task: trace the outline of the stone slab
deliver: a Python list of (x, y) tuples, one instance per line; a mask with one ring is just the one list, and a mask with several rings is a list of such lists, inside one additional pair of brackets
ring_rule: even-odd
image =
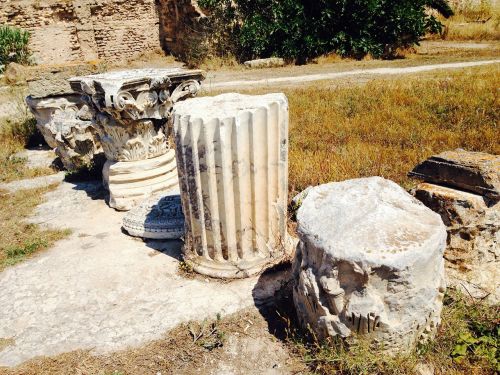
[(51, 227), (72, 229), (71, 236), (57, 243), (53, 248), (0, 273), (0, 338), (13, 338), (14, 344), (0, 351), (0, 366), (12, 366), (40, 355), (48, 356), (80, 349), (88, 349), (95, 353), (103, 353), (142, 345), (148, 341), (168, 336), (168, 331), (180, 324), (195, 320), (214, 319), (218, 313), (224, 316), (252, 306), (266, 304), (285, 279), (285, 273), (262, 276), (226, 283), (200, 278), (185, 278), (178, 273), (179, 261), (182, 241), (140, 241), (122, 233), (120, 229), (124, 214), (110, 209), (103, 199), (105, 193), (100, 182), (91, 182), (75, 184), (65, 182), (54, 191), (47, 194), (45, 203), (38, 207), (36, 214), (29, 221)]
[(448, 151), (433, 156), (416, 166), (409, 174), (409, 176), (418, 178), (431, 183), (447, 185), (482, 195), (493, 201), (494, 203), (500, 201), (500, 156), (477, 152), (471, 152), (459, 149)]

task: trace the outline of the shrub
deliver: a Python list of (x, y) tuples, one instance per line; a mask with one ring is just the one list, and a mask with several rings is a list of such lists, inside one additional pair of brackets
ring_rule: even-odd
[[(319, 0), (314, 2), (301, 0), (200, 0), (200, 6), (207, 11), (207, 17), (200, 23), (202, 32), (197, 35), (202, 39), (194, 40), (197, 51), (196, 56), (211, 54), (220, 55), (228, 51), (242, 60), (261, 57), (278, 56), (301, 63), (325, 53), (334, 52), (340, 55), (361, 58), (368, 54), (378, 57), (390, 58), (396, 56), (398, 48), (406, 48), (416, 44), (428, 32), (435, 33), (440, 32), (442, 25), (432, 14), (428, 14), (427, 9), (432, 7), (447, 18), (453, 13), (445, 0)], [(201, 51), (201, 45), (209, 49)]]
[(243, 23), (240, 37), (240, 42), (244, 51), (251, 57), (265, 57), (275, 55), (304, 62), (306, 59), (330, 52), (335, 52), (341, 55), (360, 58), (368, 54), (378, 57), (392, 58), (399, 48), (406, 48), (416, 44), (428, 32), (434, 33), (440, 31), (442, 26), (434, 16), (426, 13), (427, 7), (435, 9), (446, 17), (451, 15), (452, 11), (445, 0), (320, 0), (313, 2), (298, 0), (237, 0)]
[(22, 64), (29, 64), (31, 60), (31, 55), (28, 46), (30, 36), (29, 32), (20, 29), (7, 26), (0, 26), (0, 72), (2, 72), (7, 64), (11, 62), (14, 62)]

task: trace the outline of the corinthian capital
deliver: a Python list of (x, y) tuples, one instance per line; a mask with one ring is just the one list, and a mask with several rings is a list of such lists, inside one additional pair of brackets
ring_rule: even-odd
[(110, 115), (116, 120), (123, 123), (146, 119), (164, 119), (168, 118), (173, 105), (176, 101), (190, 97), (194, 97), (200, 89), (200, 82), (205, 78), (202, 70), (187, 70), (179, 68), (171, 69), (140, 69), (112, 72), (87, 76), (71, 78), (70, 83), (72, 88), (76, 91), (82, 93), (88, 97), (96, 108), (97, 112), (106, 113)]

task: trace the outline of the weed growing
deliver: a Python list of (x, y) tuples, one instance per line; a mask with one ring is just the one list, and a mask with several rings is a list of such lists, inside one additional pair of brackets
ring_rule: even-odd
[(418, 366), (424, 364), (433, 369), (436, 375), (455, 374), (474, 374), (478, 375), (495, 374), (499, 366), (497, 349), (500, 342), (498, 327), (500, 316), (500, 306), (490, 306), (480, 300), (476, 300), (453, 289), (449, 289), (445, 298), (441, 325), (438, 330), (435, 340), (419, 348), (414, 352), (399, 354), (395, 356), (381, 355), (369, 342), (369, 337), (360, 337), (355, 341), (347, 339), (334, 338), (319, 342), (312, 332), (297, 328), (295, 316), (288, 317), (289, 312), (280, 313), (280, 305), (277, 313), (285, 323), (286, 341), (291, 351), (299, 356), (312, 373), (348, 375), (361, 374), (392, 374), (405, 375), (415, 374)]

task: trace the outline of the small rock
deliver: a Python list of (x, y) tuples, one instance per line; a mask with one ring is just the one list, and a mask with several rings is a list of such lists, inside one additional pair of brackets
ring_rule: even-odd
[(271, 57), (271, 58), (260, 59), (245, 61), (244, 63), (245, 67), (253, 69), (267, 68), (276, 67), (281, 67), (285, 65), (285, 63), (284, 59), (275, 57)]
[(459, 149), (452, 151), (446, 151), (440, 154), (433, 156), (416, 166), (409, 174), (409, 176), (418, 178), (430, 183), (442, 184), (472, 192), (486, 197), (491, 200), (493, 204), (500, 200), (500, 156), (477, 152), (470, 152)]

